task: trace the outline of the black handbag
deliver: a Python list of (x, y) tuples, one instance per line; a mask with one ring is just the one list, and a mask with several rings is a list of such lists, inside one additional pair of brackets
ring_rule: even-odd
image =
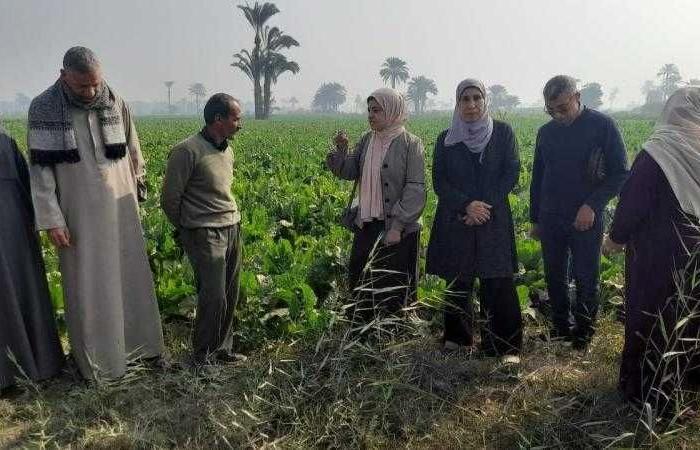
[(356, 232), (360, 230), (356, 223), (356, 219), (358, 212), (358, 206), (352, 206), (352, 204), (355, 194), (359, 180), (359, 178), (355, 180), (353, 187), (352, 192), (349, 198), (348, 203), (341, 214), (339, 221), (341, 225), (352, 232)]
[[(346, 207), (344, 209), (339, 218), (339, 223), (345, 228), (354, 233), (360, 231), (360, 229), (356, 223), (356, 218), (359, 210), (359, 206), (352, 206), (352, 202), (353, 202), (360, 178), (358, 175), (354, 182), (353, 188)], [(358, 146), (358, 147), (364, 151), (364, 147), (367, 143), (369, 133), (363, 136)]]
[(588, 162), (586, 173), (588, 181), (592, 186), (596, 186), (600, 184), (604, 181), (606, 176), (605, 169), (605, 161), (603, 149), (600, 147), (595, 147), (591, 153)]

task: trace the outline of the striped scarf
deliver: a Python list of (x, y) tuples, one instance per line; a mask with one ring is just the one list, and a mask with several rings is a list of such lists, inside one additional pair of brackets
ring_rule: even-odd
[(33, 100), (29, 108), (28, 133), (28, 144), (32, 164), (53, 165), (60, 163), (76, 163), (80, 160), (75, 133), (69, 108), (70, 106), (96, 111), (98, 117), (105, 149), (105, 156), (110, 159), (120, 159), (126, 155), (126, 136), (122, 119), (114, 94), (107, 84), (103, 82), (95, 98), (88, 104), (83, 102), (74, 95), (68, 86), (59, 79), (57, 82)]

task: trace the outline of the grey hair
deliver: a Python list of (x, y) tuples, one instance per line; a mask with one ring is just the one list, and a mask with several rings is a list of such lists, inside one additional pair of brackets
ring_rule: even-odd
[(81, 73), (87, 73), (92, 72), (100, 67), (100, 62), (95, 53), (91, 49), (80, 46), (76, 46), (69, 49), (65, 54), (63, 60), (63, 69), (74, 71)]
[(545, 101), (550, 101), (555, 99), (564, 94), (572, 94), (577, 92), (577, 82), (575, 78), (567, 75), (557, 75), (549, 80), (546, 84), (543, 90), (543, 94)]

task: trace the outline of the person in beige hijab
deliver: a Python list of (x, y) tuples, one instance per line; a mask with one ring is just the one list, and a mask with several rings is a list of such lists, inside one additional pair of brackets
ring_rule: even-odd
[(700, 87), (678, 89), (667, 101), (660, 121), (636, 158), (627, 181), (622, 189), (609, 234), (604, 243), (604, 251), (609, 253), (626, 248), (625, 279), (625, 338), (620, 371), (619, 388), (627, 400), (640, 404), (648, 404), (657, 411), (666, 411), (676, 389), (689, 387), (687, 382), (697, 383), (700, 378), (698, 367), (700, 353), (696, 341), (700, 332), (700, 323), (697, 318), (699, 291), (690, 280), (696, 276), (699, 235), (698, 220), (700, 213)]
[(419, 236), (421, 225), (419, 220), (425, 206), (426, 199), (423, 144), (420, 139), (406, 130), (407, 108), (404, 97), (394, 89), (382, 88), (373, 92), (367, 100), (370, 131), (362, 135), (352, 153), (348, 152), (349, 138), (344, 132), (339, 132), (334, 139), (336, 148), (328, 154), (326, 164), (333, 174), (342, 179), (355, 181), (349, 224), (353, 230), (354, 236), (349, 264), (349, 290), (354, 301), (348, 312), (351, 319), (370, 320), (377, 312), (396, 313), (409, 302), (416, 299)]

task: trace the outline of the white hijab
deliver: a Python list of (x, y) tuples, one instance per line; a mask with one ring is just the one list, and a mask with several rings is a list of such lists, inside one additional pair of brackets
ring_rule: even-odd
[(381, 183), (381, 165), (393, 140), (399, 136), (405, 131), (404, 124), (407, 119), (407, 107), (404, 97), (396, 90), (389, 88), (380, 88), (372, 93), (368, 99), (374, 99), (382, 107), (385, 118), (388, 122), (388, 126), (383, 131), (373, 131), (366, 152), (360, 181), (359, 200), (359, 209), (358, 220), (362, 222), (371, 220), (375, 218), (383, 219), (383, 199)]
[(651, 136), (642, 147), (655, 160), (664, 173), (683, 211), (696, 217), (700, 217), (700, 87), (686, 87), (678, 90), (669, 98), (664, 108), (661, 119)]

